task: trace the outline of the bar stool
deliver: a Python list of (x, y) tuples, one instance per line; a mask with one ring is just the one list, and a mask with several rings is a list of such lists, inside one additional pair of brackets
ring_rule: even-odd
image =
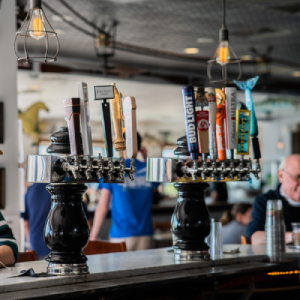
[(38, 258), (35, 251), (31, 250), (27, 250), (26, 252), (19, 252), (18, 257), (17, 263), (31, 261), (38, 261)]

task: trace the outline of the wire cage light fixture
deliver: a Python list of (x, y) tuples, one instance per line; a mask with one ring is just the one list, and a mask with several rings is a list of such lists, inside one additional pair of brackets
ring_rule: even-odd
[[(207, 74), (211, 83), (221, 83), (225, 84), (234, 82), (232, 80), (228, 80), (227, 75), (227, 64), (238, 64), (239, 73), (237, 78), (234, 80), (238, 80), (242, 77), (241, 59), (238, 58), (230, 45), (229, 40), (229, 32), (225, 24), (225, 0), (223, 0), (223, 22), (222, 27), (219, 32), (219, 44), (214, 55), (212, 59), (208, 61)], [(212, 67), (214, 63), (221, 65), (222, 69), (222, 80), (213, 80), (211, 72), (212, 71)]]
[(109, 26), (104, 23), (103, 22), (102, 28), (95, 28), (94, 33), (94, 45), (95, 53), (97, 57), (103, 58), (103, 59), (106, 64), (107, 58), (114, 56), (115, 50), (115, 46), (116, 30), (118, 23), (116, 20), (112, 20), (110, 25)]
[[(51, 25), (48, 20), (42, 8), (42, 0), (30, 0), (30, 8), (26, 17), (20, 28), (16, 33), (14, 44), (14, 48), (16, 56), (18, 57), (18, 61), (27, 63), (32, 62), (46, 62), (56, 61), (59, 50), (59, 41), (56, 33)], [(36, 54), (30, 55), (29, 51), (28, 40), (33, 40), (38, 41), (43, 40), (45, 43), (45, 51), (44, 55), (38, 55)], [(24, 40), (24, 56), (19, 56), (18, 51), (18, 41), (21, 36)], [(50, 38), (54, 38), (55, 40), (56, 51), (54, 55), (49, 55), (49, 48), (51, 45), (49, 41)]]

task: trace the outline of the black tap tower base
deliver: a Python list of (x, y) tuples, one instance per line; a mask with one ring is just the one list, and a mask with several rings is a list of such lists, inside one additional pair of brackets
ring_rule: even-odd
[[(172, 233), (176, 236), (177, 240), (175, 244), (173, 245), (175, 261), (186, 260), (210, 260), (209, 247), (204, 240), (210, 233), (210, 221), (208, 209), (204, 200), (205, 196), (205, 192), (209, 186), (207, 183), (188, 183), (182, 182), (173, 184), (178, 191), (178, 197), (177, 202), (171, 221), (172, 229)], [(186, 137), (181, 137), (177, 142), (178, 148), (173, 152), (177, 155), (184, 157), (188, 154)]]
[(49, 262), (47, 270), (47, 274), (55, 275), (88, 274), (89, 270), (87, 264), (87, 258), (82, 250), (87, 244), (89, 240), (89, 229), (86, 217), (82, 207), (82, 197), (87, 188), (86, 184), (48, 184), (47, 189), (51, 195), (52, 202), (50, 211), (45, 224), (44, 233), (44, 239), (46, 244), (51, 251), (45, 260)]

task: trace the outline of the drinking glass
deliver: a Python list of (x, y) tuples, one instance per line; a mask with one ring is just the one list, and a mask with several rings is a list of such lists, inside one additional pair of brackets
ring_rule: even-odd
[(298, 249), (300, 249), (300, 223), (291, 223), (292, 227), (293, 233), (294, 246)]

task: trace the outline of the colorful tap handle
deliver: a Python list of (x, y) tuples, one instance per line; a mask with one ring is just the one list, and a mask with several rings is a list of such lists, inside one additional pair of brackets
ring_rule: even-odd
[(251, 115), (251, 111), (246, 109), (241, 109), (236, 111), (237, 127), (236, 125), (237, 139), (237, 154), (240, 155), (249, 155), (249, 148), (250, 131)]
[(199, 149), (202, 154), (208, 154), (209, 152), (209, 112), (206, 110), (201, 110), (196, 112), (197, 122), (197, 127), (199, 143)]
[(235, 81), (234, 79), (234, 82), (240, 89), (245, 91), (245, 97), (247, 109), (251, 111), (251, 118), (250, 133), (251, 137), (257, 137), (258, 135), (258, 127), (256, 115), (255, 116), (254, 104), (251, 91), (253, 91), (252, 90), (256, 84), (259, 78), (259, 75), (255, 77), (250, 79), (246, 81)]
[(102, 111), (102, 116), (104, 132), (106, 151), (107, 157), (113, 157), (112, 136), (111, 126), (110, 107), (108, 101), (107, 103), (107, 99), (112, 99), (115, 97), (114, 94), (114, 86), (110, 85), (108, 86), (95, 86), (94, 89), (94, 99), (97, 100), (103, 100), (102, 105), (101, 103)]
[(90, 112), (88, 95), (88, 91), (87, 84), (83, 82), (78, 82), (77, 85), (77, 94), (80, 99), (80, 116), (81, 130), (82, 136), (83, 150), (83, 154), (89, 156), (93, 155), (92, 135), (91, 131), (90, 116)]
[(186, 86), (182, 88), (183, 105), (184, 105), (185, 116), (186, 130), (188, 144), (188, 148), (192, 160), (197, 160), (199, 155), (198, 137), (197, 130), (196, 118), (195, 107), (194, 88), (191, 86)]
[(227, 149), (231, 149), (232, 150), (237, 148), (236, 133), (236, 95), (237, 89), (234, 87), (224, 87), (223, 90), (226, 96), (225, 106), (226, 108), (226, 123), (225, 121), (226, 127), (226, 145)]
[(216, 134), (216, 116), (217, 112), (216, 95), (214, 88), (210, 87), (206, 88), (205, 89), (205, 93), (208, 100), (209, 110), (209, 151), (211, 160), (215, 161), (218, 157), (217, 147)]
[(245, 91), (245, 95), (246, 105), (247, 107), (251, 112), (250, 132), (251, 138), (252, 150), (253, 158), (256, 159), (260, 159), (261, 155), (259, 143), (257, 136), (258, 136), (258, 127), (256, 115), (255, 116), (254, 104), (251, 91), (253, 91), (252, 90), (256, 84), (259, 78), (259, 76), (250, 79), (246, 81), (234, 81), (234, 82), (240, 89)]
[(123, 139), (122, 124), (122, 109), (120, 95), (116, 87), (115, 83), (111, 83), (114, 87), (114, 94), (115, 98), (111, 99), (110, 104), (112, 112), (112, 117), (116, 138), (114, 142), (115, 149), (120, 152), (120, 157), (123, 157), (123, 152), (126, 148), (125, 144), (125, 140)]
[(71, 98), (63, 101), (64, 109), (66, 117), (66, 120), (68, 124), (69, 135), (71, 151), (71, 155), (75, 156), (76, 155), (81, 155), (83, 154), (81, 141), (80, 128), (80, 98)]
[(134, 97), (129, 96), (124, 99), (123, 100), (123, 115), (125, 119), (125, 123), (126, 145), (126, 150), (128, 158), (136, 158), (138, 152), (137, 141), (137, 136), (136, 115), (136, 101)]
[(226, 147), (225, 134), (225, 130), (224, 126), (226, 110), (225, 105), (221, 104), (219, 105), (217, 105), (217, 109), (216, 126), (216, 136), (218, 152), (218, 157), (220, 161), (222, 160), (226, 160), (227, 156), (226, 155)]

